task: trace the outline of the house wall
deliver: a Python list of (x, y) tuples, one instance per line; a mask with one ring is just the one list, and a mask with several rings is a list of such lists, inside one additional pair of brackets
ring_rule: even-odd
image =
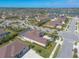
[(18, 38), (21, 38), (21, 40), (26, 41), (26, 40), (33, 43), (33, 42), (42, 46), (45, 47), (46, 45), (36, 41), (25, 37), (24, 36), (22, 36)]
[(18, 53), (13, 57), (17, 58), (21, 58), (24, 54), (26, 54), (30, 48), (28, 47), (23, 48), (19, 53)]

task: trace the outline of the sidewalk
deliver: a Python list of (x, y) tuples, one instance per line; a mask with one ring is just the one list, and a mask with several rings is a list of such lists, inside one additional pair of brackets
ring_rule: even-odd
[(61, 41), (61, 37), (59, 40), (56, 40), (56, 44), (57, 43), (50, 56), (48, 57), (51, 58), (53, 57), (56, 50), (59, 44), (62, 45), (63, 41)]

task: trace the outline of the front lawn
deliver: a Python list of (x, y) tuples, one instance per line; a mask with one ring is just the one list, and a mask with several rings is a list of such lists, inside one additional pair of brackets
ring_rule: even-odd
[[(37, 52), (35, 53), (37, 53), (41, 56), (45, 58), (48, 58), (52, 52), (56, 44), (54, 41), (49, 43), (46, 47), (41, 46), (37, 44), (26, 41), (23, 41), (23, 43), (30, 46), (30, 48), (31, 48)], [(21, 39), (21, 41), (22, 41), (22, 40)]]
[(36, 52), (37, 53), (41, 56), (45, 58), (48, 58), (53, 50), (56, 44), (57, 43), (50, 43), (53, 44), (46, 47), (47, 48), (37, 45), (38, 44), (34, 44), (35, 47), (33, 48)]
[(79, 20), (77, 23), (77, 31), (79, 34)]
[(43, 19), (45, 20), (41, 20), (38, 24), (38, 26), (42, 26), (46, 23), (50, 21), (50, 19)]
[(53, 58), (57, 57), (57, 55), (60, 49), (60, 45), (59, 44), (54, 54)]

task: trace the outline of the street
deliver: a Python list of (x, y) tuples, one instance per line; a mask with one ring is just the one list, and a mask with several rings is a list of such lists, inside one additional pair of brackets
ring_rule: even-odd
[(60, 34), (61, 38), (62, 36), (64, 41), (61, 48), (57, 56), (57, 58), (72, 58), (72, 53), (73, 43), (75, 40), (79, 40), (79, 34), (75, 32), (76, 28), (76, 21), (79, 19), (77, 17), (73, 17), (72, 21), (69, 23), (69, 29), (68, 27), (67, 31), (63, 31), (59, 32), (59, 36)]

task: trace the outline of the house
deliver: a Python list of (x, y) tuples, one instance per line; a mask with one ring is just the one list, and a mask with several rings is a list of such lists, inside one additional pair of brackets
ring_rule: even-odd
[(30, 31), (27, 31), (23, 33), (20, 34), (21, 38), (25, 40), (30, 41), (30, 42), (38, 44), (42, 46), (46, 46), (48, 40), (44, 38), (43, 39), (43, 34), (37, 30), (35, 29), (34, 29)]
[(57, 21), (50, 21), (43, 26), (45, 27), (53, 27), (51, 28), (61, 26), (63, 25), (61, 22)]
[(36, 19), (38, 19), (38, 21), (42, 21), (43, 20), (48, 19), (48, 15), (38, 14), (40, 15), (37, 15)]
[(54, 18), (53, 20), (51, 19), (52, 20), (48, 22), (43, 26), (45, 27), (49, 27), (54, 28), (52, 27), (60, 28), (61, 29), (63, 24), (65, 24), (66, 17), (65, 16), (61, 16), (61, 17)]
[(0, 48), (0, 58), (19, 58), (23, 56), (30, 48), (29, 47), (18, 40), (14, 40), (16, 41), (13, 41), (8, 44), (7, 45)]

